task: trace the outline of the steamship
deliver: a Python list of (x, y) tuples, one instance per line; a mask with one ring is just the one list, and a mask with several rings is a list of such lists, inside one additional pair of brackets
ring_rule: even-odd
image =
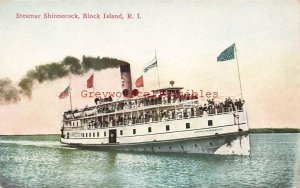
[[(95, 105), (78, 110), (64, 112), (61, 131), (61, 143), (66, 144), (71, 147), (82, 148), (97, 150), (114, 150), (140, 152), (165, 152), (188, 153), (232, 155), (250, 155), (249, 129), (247, 122), (247, 112), (243, 101), (228, 98), (224, 101), (202, 100), (192, 95), (181, 95), (183, 87), (173, 87), (173, 85), (169, 87), (153, 90), (153, 94), (146, 96), (138, 97), (131, 93), (125, 100), (95, 100)], [(121, 65), (122, 88), (131, 91), (132, 86), (131, 82), (130, 65)]]

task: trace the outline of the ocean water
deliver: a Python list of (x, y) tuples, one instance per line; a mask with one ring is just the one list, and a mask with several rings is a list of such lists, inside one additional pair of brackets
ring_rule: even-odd
[(0, 187), (6, 187), (109, 187), (206, 187), (297, 187), (296, 183), (297, 181), (296, 173), (297, 169), (297, 154), (299, 151), (299, 141), (300, 134), (284, 134), (251, 134), (251, 156), (229, 156), (207, 155), (183, 154), (162, 154), (97, 151), (74, 149), (62, 146), (59, 142), (59, 136), (0, 136)]

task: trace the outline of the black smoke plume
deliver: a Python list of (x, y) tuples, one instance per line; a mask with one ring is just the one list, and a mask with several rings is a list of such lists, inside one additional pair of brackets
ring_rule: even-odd
[(0, 102), (15, 102), (21, 99), (20, 98), (19, 94), (21, 94), (31, 98), (33, 88), (35, 83), (42, 83), (46, 81), (52, 81), (57, 79), (62, 78), (70, 74), (77, 75), (82, 75), (90, 70), (94, 70), (98, 71), (103, 70), (109, 68), (116, 68), (120, 66), (128, 63), (124, 61), (112, 58), (106, 57), (101, 58), (99, 57), (96, 58), (83, 56), (81, 63), (79, 59), (74, 57), (68, 56), (63, 59), (63, 62), (55, 62), (36, 66), (34, 69), (29, 70), (23, 78), (19, 81), (18, 85), (20, 88), (20, 90), (13, 86), (11, 81), (8, 79), (1, 79)]
[(95, 58), (91, 57), (87, 57), (83, 56), (82, 65), (83, 71), (86, 72), (91, 69), (97, 70), (98, 71), (109, 68), (115, 68), (121, 66), (119, 65), (130, 64), (124, 61), (111, 58), (105, 57), (101, 58), (99, 57)]
[(11, 80), (8, 78), (2, 78), (4, 79), (0, 79), (0, 105), (11, 103), (13, 103), (19, 101), (20, 99), (17, 88), (13, 85)]

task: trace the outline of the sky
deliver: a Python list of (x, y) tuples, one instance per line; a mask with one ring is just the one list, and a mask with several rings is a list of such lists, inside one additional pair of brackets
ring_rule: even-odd
[[(170, 0), (154, 1), (101, 1), (0, 1), (0, 78), (9, 78), (17, 85), (18, 81), (25, 76), (26, 72), (38, 65), (55, 62), (60, 62), (67, 56), (73, 56), (81, 60), (83, 55), (97, 57), (111, 57), (130, 62), (133, 81), (143, 74), (143, 69), (153, 58), (156, 52), (158, 63), (158, 69), (149, 71), (144, 74), (145, 84), (145, 91), (158, 87), (157, 80), (158, 74), (161, 87), (169, 86), (170, 79), (176, 82), (174, 86), (181, 86), (190, 91), (217, 92), (220, 97), (229, 96), (236, 96), (240, 94), (236, 59), (224, 62), (217, 62), (217, 56), (226, 48), (235, 43), (237, 51), (237, 59), (239, 64), (243, 97), (246, 101), (250, 128), (273, 127), (277, 128), (288, 127), (299, 127), (300, 67), (299, 63), (300, 43), (300, 2), (296, 0), (234, 1), (209, 0), (189, 1)], [(58, 94), (65, 89), (69, 81), (69, 77), (59, 80), (34, 85), (33, 94), (31, 99), (24, 97), (19, 103), (0, 106), (0, 134), (46, 134), (59, 133), (62, 115), (69, 107), (68, 99), (58, 100)], [(72, 76), (71, 81), (73, 102), (73, 106), (79, 108), (91, 104), (92, 100), (81, 97), (81, 92), (85, 87), (87, 78), (93, 73), (95, 74), (95, 91), (120, 91), (120, 74), (118, 68), (97, 72), (90, 72), (81, 76)], [(16, 18), (16, 13), (23, 14), (42, 14), (46, 13), (63, 14), (78, 14), (81, 19), (24, 19)], [(98, 14), (122, 14), (124, 19), (82, 19), (82, 13)], [(139, 13), (141, 19), (126, 19), (128, 13), (135, 15)]]

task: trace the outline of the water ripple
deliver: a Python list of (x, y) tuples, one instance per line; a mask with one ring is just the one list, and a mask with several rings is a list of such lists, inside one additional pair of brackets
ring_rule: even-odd
[(295, 180), (297, 153), (299, 142), (299, 134), (266, 134), (262, 135), (251, 135), (251, 156), (229, 156), (207, 155), (179, 154), (161, 154), (139, 153), (113, 152), (107, 152), (73, 149), (67, 148), (60, 144), (57, 137), (50, 138), (22, 137), (0, 137), (0, 185), (3, 187), (131, 187), (239, 187), (295, 187)]

